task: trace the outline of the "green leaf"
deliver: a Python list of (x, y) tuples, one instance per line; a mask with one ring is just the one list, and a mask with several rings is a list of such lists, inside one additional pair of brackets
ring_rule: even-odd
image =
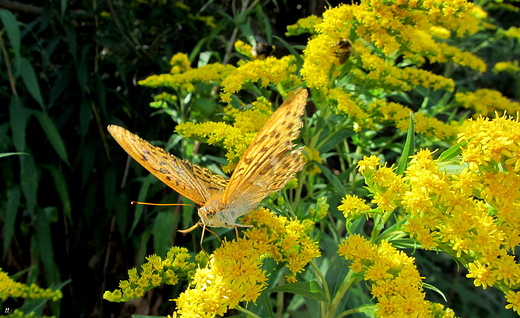
[(444, 301), (447, 302), (447, 300), (445, 296), (442, 292), (442, 291), (437, 288), (436, 287), (432, 285), (427, 283), (423, 283), (423, 285), (424, 287), (434, 291), (436, 292), (443, 297)]
[(28, 60), (24, 58), (20, 58), (20, 67), (19, 72), (25, 85), (29, 92), (32, 96), (40, 105), (43, 110), (46, 108), (43, 102), (43, 98), (41, 92), (34, 69)]
[(15, 185), (8, 193), (8, 198), (6, 206), (4, 212), (4, 229), (3, 242), (4, 258), (8, 250), (9, 245), (14, 232), (14, 227), (18, 210), (20, 203), (21, 195), (21, 191), (18, 185)]
[(303, 59), (294, 48), (294, 47), (284, 40), (279, 37), (275, 36), (272, 37), (274, 38), (281, 42), (290, 53), (296, 58), (298, 65), (303, 65)]
[(309, 282), (300, 282), (291, 284), (287, 284), (268, 289), (264, 292), (287, 292), (303, 296), (308, 298), (317, 300), (319, 301), (328, 302), (326, 295), (321, 286), (315, 281), (311, 281)]
[(26, 202), (27, 208), (32, 216), (34, 213), (34, 209), (36, 205), (38, 182), (39, 175), (32, 155), (27, 156), (19, 156), (20, 161), (21, 181), (22, 191), (24, 195)]
[(449, 161), (459, 156), (460, 156), (462, 147), (466, 146), (467, 142), (462, 142), (457, 144), (456, 144), (451, 147), (445, 151), (439, 156), (438, 161), (443, 162)]
[(319, 145), (319, 149), (318, 149), (320, 153), (325, 153), (332, 149), (337, 145), (342, 142), (348, 137), (352, 136), (355, 133), (350, 129), (343, 129), (335, 132), (334, 132), (332, 136), (327, 136), (327, 139), (323, 143)]
[(56, 190), (60, 198), (63, 208), (68, 219), (71, 225), (74, 223), (71, 213), (72, 213), (72, 208), (68, 190), (68, 185), (62, 173), (56, 166), (48, 165), (42, 165), (42, 167), (48, 170), (53, 178)]
[(410, 123), (405, 143), (396, 173), (400, 175), (404, 174), (405, 169), (406, 170), (409, 159), (409, 157), (413, 155), (415, 150), (415, 143), (414, 122), (414, 118), (413, 113), (410, 113)]
[(174, 217), (172, 211), (163, 211), (158, 213), (155, 219), (153, 227), (153, 235), (154, 253), (162, 257), (165, 257), (169, 247), (171, 247), (172, 243), (172, 231), (174, 224)]
[(28, 155), (28, 153), (20, 152), (11, 152), (7, 153), (2, 153), (0, 154), (0, 158), (14, 155)]
[(51, 118), (47, 114), (43, 112), (34, 111), (33, 113), (38, 120), (41, 126), (45, 133), (47, 138), (59, 156), (66, 164), (70, 166), (68, 159), (66, 148), (59, 132)]
[(26, 128), (29, 115), (27, 111), (24, 107), (20, 98), (14, 95), (11, 101), (9, 110), (10, 114), (10, 123), (13, 136), (13, 143), (15, 147), (18, 152), (22, 152), (26, 151)]
[(35, 226), (34, 224), (36, 238), (33, 242), (37, 245), (32, 248), (37, 251), (44, 266), (46, 275), (49, 282), (58, 283), (60, 280), (59, 270), (54, 261), (54, 253), (52, 241), (52, 237), (50, 228), (50, 224), (45, 211), (40, 210), (35, 221)]
[(15, 16), (9, 11), (4, 9), (0, 9), (0, 19), (3, 25), (10, 43), (15, 55), (16, 63), (18, 65), (20, 61), (20, 54), (21, 38), (20, 33), (19, 24)]
[(327, 179), (331, 182), (334, 189), (339, 196), (343, 196), (345, 193), (345, 189), (343, 185), (337, 176), (327, 167), (321, 164), (316, 163), (316, 164), (320, 169)]
[[(157, 178), (151, 174), (149, 174), (144, 180), (141, 185), (141, 188), (138, 195), (138, 200), (136, 200), (141, 202), (146, 201), (151, 184), (157, 181)], [(143, 215), (144, 205), (136, 205), (133, 224), (131, 229), (129, 233), (130, 237), (132, 235), (133, 231), (141, 219), (142, 213)]]

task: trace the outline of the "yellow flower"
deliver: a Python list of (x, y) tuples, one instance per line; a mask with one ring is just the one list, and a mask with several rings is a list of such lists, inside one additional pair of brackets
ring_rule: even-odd
[(503, 32), (505, 36), (506, 36), (509, 38), (516, 39), (520, 39), (520, 28), (516, 27), (510, 27), (509, 29)]
[(271, 84), (277, 85), (278, 84), (284, 83), (289, 86), (297, 85), (300, 81), (294, 74), (297, 69), (297, 67), (292, 56), (287, 56), (277, 60), (275, 57), (268, 57), (263, 60), (256, 60), (247, 62), (228, 74), (222, 81), (221, 85), (222, 87), (221, 100), (226, 103), (231, 102), (231, 94), (239, 91), (246, 83), (257, 82), (260, 86), (265, 87)]
[[(364, 200), (354, 195), (347, 195), (342, 199), (340, 207), (338, 205), (338, 210), (343, 212), (345, 218), (356, 218), (364, 212), (371, 210), (370, 206), (367, 205)], [(368, 219), (369, 215), (366, 214)]]
[(193, 83), (200, 82), (204, 83), (219, 82), (236, 68), (231, 65), (224, 65), (216, 63), (217, 64), (211, 64), (195, 69), (190, 69), (182, 73), (168, 74), (153, 75), (145, 79), (138, 82), (139, 85), (147, 86), (155, 88), (158, 87), (169, 87), (177, 89), (182, 89), (188, 91), (194, 91)]
[(125, 281), (120, 281), (119, 286), (121, 288), (112, 292), (106, 291), (103, 296), (104, 299), (114, 302), (120, 302), (129, 300), (140, 297), (147, 291), (162, 284), (169, 284), (173, 285), (178, 283), (179, 276), (186, 280), (197, 264), (189, 262), (190, 256), (186, 248), (172, 247), (163, 261), (160, 256), (155, 255), (147, 256), (147, 262), (141, 266), (142, 270), (139, 274), (135, 268), (128, 271), (129, 279)]
[(189, 288), (176, 299), (177, 307), (176, 314), (188, 317), (212, 317), (226, 313), (230, 309), (234, 308), (242, 301), (255, 301), (267, 286), (267, 273), (262, 268), (264, 259), (270, 257), (277, 262), (284, 262), (291, 272), (286, 279), (294, 282), (294, 277), (312, 258), (320, 255), (316, 245), (304, 232), (308, 228), (298, 221), (289, 221), (285, 218), (276, 216), (266, 209), (260, 208), (243, 218), (244, 224), (254, 223), (255, 227), (244, 230), (244, 237), (234, 241), (224, 241), (220, 247), (214, 252), (207, 266), (196, 270)]
[(371, 285), (370, 289), (372, 294), (377, 300), (377, 305), (379, 309), (376, 314), (381, 317), (394, 315), (397, 317), (420, 316), (427, 315), (430, 311), (431, 304), (425, 300), (425, 294), (422, 290), (422, 279), (414, 264), (414, 259), (407, 256), (407, 255), (391, 246), (391, 244), (383, 240), (379, 246), (372, 244), (357, 234), (348, 237), (339, 247), (338, 252), (341, 255), (347, 260), (354, 260), (350, 267), (357, 273), (362, 273), (364, 280)]
[(296, 24), (291, 25), (287, 26), (287, 31), (286, 36), (296, 36), (305, 33), (315, 33), (315, 26), (320, 23), (322, 19), (314, 15), (309, 16), (298, 20)]
[(253, 47), (250, 45), (243, 42), (244, 41), (237, 40), (234, 45), (236, 51), (252, 60), (254, 59), (254, 57), (252, 53), (253, 51)]
[(171, 59), (170, 60), (170, 64), (172, 68), (170, 72), (171, 73), (173, 74), (182, 73), (192, 69), (191, 64), (189, 60), (187, 55), (183, 53), (178, 53), (174, 55), (173, 55)]
[(520, 71), (520, 67), (517, 59), (513, 61), (499, 62), (495, 64), (493, 68), (493, 72), (497, 73), (500, 72), (506, 72), (514, 74), (516, 74)]
[(62, 298), (62, 293), (60, 290), (44, 289), (40, 287), (35, 284), (27, 285), (20, 283), (16, 282), (9, 277), (7, 273), (0, 268), (0, 297), (2, 302), (6, 300), (10, 297), (14, 298), (39, 299), (52, 299), (54, 302)]
[(480, 89), (474, 92), (462, 93), (457, 93), (455, 96), (455, 100), (459, 105), (469, 109), (474, 109), (475, 111), (474, 117), (481, 116), (491, 116), (498, 112), (506, 111), (511, 114), (513, 114), (520, 110), (520, 103), (510, 101), (501, 94), (500, 92), (487, 89)]
[(518, 314), (520, 314), (520, 292), (516, 292), (511, 290), (506, 293), (506, 299), (508, 303), (505, 307), (506, 309), (510, 309), (512, 308)]

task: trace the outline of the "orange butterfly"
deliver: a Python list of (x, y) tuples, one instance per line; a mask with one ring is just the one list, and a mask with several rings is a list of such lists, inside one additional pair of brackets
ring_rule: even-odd
[(176, 191), (199, 205), (198, 213), (203, 227), (230, 227), (243, 226), (236, 223), (237, 218), (250, 212), (268, 195), (283, 188), (287, 182), (293, 178), (298, 171), (302, 170), (305, 162), (301, 154), (303, 147), (293, 149), (296, 145), (291, 142), (299, 136), (299, 130), (303, 124), (300, 118), (303, 114), (308, 94), (305, 89), (299, 88), (293, 92), (281, 106), (275, 111), (255, 137), (238, 163), (229, 181), (205, 168), (193, 164), (186, 160), (182, 160), (170, 154), (161, 148), (153, 146), (146, 141), (119, 126), (109, 125), (108, 130), (117, 142), (124, 148), (126, 152), (160, 180)]

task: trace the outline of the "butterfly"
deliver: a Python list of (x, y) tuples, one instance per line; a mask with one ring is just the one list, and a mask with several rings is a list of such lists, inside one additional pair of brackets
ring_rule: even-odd
[(199, 205), (198, 214), (201, 219), (199, 223), (204, 227), (231, 227), (244, 226), (236, 223), (237, 219), (257, 207), (262, 200), (270, 194), (281, 189), (294, 177), (296, 173), (302, 170), (305, 163), (302, 153), (303, 147), (296, 148), (292, 141), (298, 137), (300, 129), (303, 125), (300, 117), (303, 115), (308, 94), (306, 89), (300, 88), (290, 94), (286, 101), (275, 111), (254, 138), (239, 161), (230, 179), (228, 180), (204, 168), (172, 155), (163, 149), (154, 146), (123, 128), (115, 125), (108, 125), (108, 131), (126, 152), (157, 178), (177, 192)]

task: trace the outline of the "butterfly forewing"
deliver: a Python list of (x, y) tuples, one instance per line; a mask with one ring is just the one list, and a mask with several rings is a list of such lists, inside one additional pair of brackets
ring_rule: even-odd
[(208, 199), (213, 194), (224, 190), (228, 182), (226, 179), (213, 173), (209, 170), (173, 156), (161, 148), (154, 146), (123, 128), (115, 125), (108, 125), (108, 131), (127, 153), (160, 180), (179, 193), (188, 198), (202, 207)]
[(301, 171), (305, 162), (301, 156), (302, 147), (295, 150), (292, 141), (298, 137), (299, 131), (303, 124), (300, 118), (303, 114), (308, 92), (304, 89), (297, 89), (288, 98), (272, 115), (251, 143), (237, 165), (222, 198), (222, 203), (229, 206), (236, 205), (242, 205), (246, 207), (241, 213), (248, 213), (247, 209), (256, 207), (262, 199), (271, 193), (282, 189), (289, 180), (293, 178), (296, 172)]

